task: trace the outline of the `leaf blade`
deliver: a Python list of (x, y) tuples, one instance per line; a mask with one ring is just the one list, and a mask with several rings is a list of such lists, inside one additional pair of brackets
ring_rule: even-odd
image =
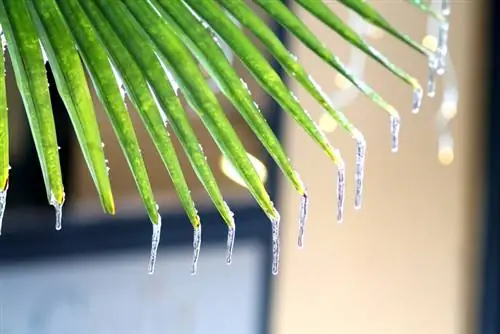
[[(107, 51), (110, 57), (113, 62), (123, 75), (124, 83), (130, 93), (130, 97), (138, 112), (159, 153), (161, 158), (171, 177), (173, 183), (177, 190), (181, 202), (193, 226), (197, 228), (200, 223), (199, 218), (186, 181), (183, 175), (182, 170), (169, 135), (164, 126), (164, 121), (162, 118), (151, 93), (147, 82), (135, 63), (132, 57), (121, 43), (107, 44)], [(97, 29), (103, 42), (109, 41), (116, 37), (106, 24), (100, 24)], [(95, 8), (86, 8), (87, 11), (91, 11), (93, 18), (99, 17), (98, 12), (94, 12)], [(197, 141), (190, 146), (199, 149)], [(205, 159), (198, 157), (198, 160), (203, 160), (203, 164), (207, 166)], [(229, 212), (226, 205), (224, 208), (229, 216)], [(219, 192), (222, 204), (222, 197)]]
[[(322, 46), (311, 31), (280, 1), (255, 0), (261, 7), (281, 24), (291, 31), (295, 35), (312, 47), (311, 49), (332, 67), (340, 73), (363, 93), (367, 96), (374, 102), (391, 115), (395, 117), (399, 117), (398, 113), (394, 107), (384, 99), (373, 89), (363, 81), (357, 78), (330, 50)], [(307, 78), (303, 78), (309, 86), (314, 86), (315, 83), (307, 82)], [(289, 59), (283, 62), (291, 63), (294, 59)], [(302, 77), (307, 75), (302, 68)], [(329, 113), (336, 118), (335, 114)]]
[[(4, 54), (6, 49), (3, 44), (2, 47), (0, 54), (0, 192), (7, 190), (9, 179), (9, 171), (10, 167), (9, 160), (9, 138), (8, 109), (7, 102), (6, 81), (5, 58)], [(2, 43), (5, 41), (1, 35)], [(0, 217), (0, 225), (1, 223), (1, 215)]]
[(105, 50), (97, 36), (89, 20), (76, 0), (58, 0), (59, 7), (66, 17), (71, 19), (66, 21), (76, 40), (82, 57), (92, 79), (98, 95), (110, 120), (135, 181), (136, 185), (149, 217), (153, 224), (158, 224), (159, 218), (157, 205), (152, 190), (147, 171), (141, 152), (140, 147), (131, 118), (126, 108), (118, 87)]
[[(423, 90), (416, 79), (394, 64), (381, 53), (369, 45), (357, 32), (344, 22), (323, 2), (311, 2), (304, 0), (297, 0), (297, 3), (307, 10), (325, 24), (337, 32), (339, 35), (350, 43), (354, 45), (402, 80), (411, 86), (415, 90)], [(313, 40), (308, 42), (315, 49), (320, 50), (322, 47), (321, 42), (314, 36), (308, 36), (307, 40)]]
[(263, 44), (278, 61), (289, 75), (298, 81), (312, 96), (337, 122), (346, 131), (352, 136), (360, 136), (359, 132), (343, 113), (335, 109), (332, 105), (328, 97), (321, 88), (287, 49), (271, 30), (267, 26), (243, 1), (237, 0), (216, 0), (244, 26), (250, 30)]
[[(196, 111), (223, 153), (233, 164), (245, 180), (251, 193), (262, 208), (271, 217), (275, 217), (277, 213), (262, 182), (250, 161), (244, 148), (231, 125), (223, 113), (219, 104), (190, 54), (172, 30), (166, 29), (162, 32), (168, 37), (170, 45), (167, 62), (171, 63), (172, 73), (182, 89), (184, 94), (192, 108)], [(94, 0), (106, 18), (113, 26), (130, 51), (136, 54), (135, 58), (146, 75), (160, 103), (167, 97), (178, 101), (177, 97), (172, 94), (171, 86), (165, 84), (167, 78), (158, 59), (155, 59), (155, 53), (150, 49), (147, 36), (122, 3), (117, 3), (113, 6), (107, 6), (106, 1)]]
[(32, 15), (53, 72), (58, 91), (68, 111), (87, 165), (98, 192), (104, 211), (114, 215), (115, 207), (104, 154), (101, 141), (100, 133), (85, 75), (80, 59), (74, 45), (73, 39), (62, 17), (54, 0), (34, 0), (29, 3)]
[(166, 24), (170, 23), (174, 30), (186, 32), (178, 34), (181, 39), (204, 65), (210, 74), (218, 84), (222, 91), (239, 111), (259, 139), (263, 144), (295, 188), (300, 194), (304, 194), (305, 189), (297, 173), (291, 165), (280, 143), (270, 128), (258, 107), (254, 102), (246, 85), (237, 74), (218, 45), (214, 42), (213, 38), (193, 16), (189, 14), (188, 9), (179, 2), (171, 2), (172, 8), (178, 15), (170, 16), (160, 8), (161, 15), (168, 23), (160, 19), (160, 14), (156, 14), (153, 9), (139, 4), (133, 0), (123, 0), (125, 4), (142, 25), (161, 53), (165, 54), (168, 47), (168, 41), (163, 38), (162, 28)]
[(429, 57), (433, 55), (432, 52), (427, 49), (415, 41), (410, 37), (403, 33), (399, 32), (399, 30), (395, 28), (376, 10), (370, 5), (364, 1), (354, 0), (339, 0), (339, 2), (354, 11), (359, 15), (372, 24), (385, 31), (413, 49), (421, 54)]
[(21, 94), (35, 144), (45, 183), (48, 199), (51, 204), (60, 206), (64, 201), (64, 195), (55, 126), (53, 118), (46, 74), (41, 51), (35, 27), (28, 11), (26, 0), (1, 0), (0, 5), (0, 20), (9, 48), (17, 84)]
[[(264, 57), (248, 39), (242, 31), (228, 18), (218, 5), (211, 1), (185, 0), (201, 17), (208, 22), (218, 35), (222, 37), (265, 90), (281, 105), (284, 110), (291, 114), (294, 119), (327, 154), (336, 164), (343, 165), (343, 160), (335, 149), (333, 149), (325, 136), (308, 114), (300, 105), (297, 98), (290, 92), (279, 76)], [(165, 9), (168, 4), (167, 0), (157, 0)]]

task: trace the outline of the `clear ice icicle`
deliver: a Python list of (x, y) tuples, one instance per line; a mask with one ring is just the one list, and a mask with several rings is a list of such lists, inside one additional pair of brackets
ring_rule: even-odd
[(198, 227), (194, 228), (193, 237), (193, 256), (191, 274), (196, 276), (197, 272), (197, 267), (200, 253), (201, 245), (201, 240), (202, 232), (201, 223)]
[(423, 93), (422, 89), (418, 88), (415, 88), (413, 92), (412, 111), (412, 113), (417, 114), (420, 110), (422, 103)]
[(339, 223), (343, 221), (344, 210), (345, 194), (345, 167), (343, 163), (338, 165), (337, 178), (337, 220)]
[(446, 58), (448, 51), (448, 45), (449, 23), (445, 22), (439, 25), (438, 36), (438, 43), (436, 51), (437, 60), (436, 69), (436, 73), (439, 75), (444, 75), (446, 68)]
[(227, 249), (226, 264), (229, 265), (232, 263), (232, 258), (234, 246), (235, 238), (235, 227), (234, 225), (228, 228), (227, 241)]
[(363, 137), (355, 137), (356, 141), (356, 155), (355, 178), (355, 201), (354, 205), (355, 209), (361, 209), (363, 186), (364, 173), (364, 169), (366, 150), (366, 142)]
[(156, 224), (152, 224), (153, 229), (151, 247), (150, 257), (149, 264), (148, 273), (152, 275), (154, 273), (156, 265), (158, 247), (160, 242), (161, 230), (162, 225), (161, 218), (158, 214), (158, 223)]
[(441, 7), (441, 11), (442, 15), (447, 16), (449, 16), (451, 12), (451, 0), (442, 0)]
[(61, 203), (58, 202), (53, 194), (51, 194), (49, 204), (53, 206), (55, 210), (56, 219), (55, 228), (58, 231), (62, 229), (62, 207), (64, 203), (64, 196)]
[(391, 116), (390, 121), (391, 141), (391, 148), (392, 152), (397, 152), (399, 149), (399, 142), (400, 122), (400, 118), (398, 117)]
[(298, 245), (299, 249), (303, 247), (303, 243), (305, 230), (307, 219), (308, 207), (309, 201), (307, 193), (304, 193), (301, 198), (300, 214), (299, 221)]
[(434, 97), (436, 93), (436, 68), (437, 66), (436, 61), (436, 57), (434, 56), (430, 56), (429, 59), (429, 69), (427, 87), (427, 95), (430, 97)]
[(2, 228), (2, 224), (5, 210), (6, 206), (6, 201), (8, 186), (8, 182), (4, 190), (0, 192), (0, 234), (1, 236)]
[(277, 218), (271, 218), (272, 232), (272, 274), (276, 276), (279, 272), (280, 249), (280, 218), (278, 214)]

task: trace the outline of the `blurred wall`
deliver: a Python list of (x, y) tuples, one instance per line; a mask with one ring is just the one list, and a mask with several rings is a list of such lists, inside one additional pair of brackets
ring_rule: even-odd
[[(292, 159), (308, 188), (311, 200), (304, 250), (296, 247), (299, 198), (283, 179), (281, 187), (281, 209), (284, 229), (283, 233), (282, 268), (275, 286), (273, 334), (309, 333), (374, 334), (441, 334), (474, 333), (475, 289), (478, 267), (478, 239), (483, 221), (481, 207), (481, 185), (484, 175), (482, 168), (481, 123), (484, 107), (484, 46), (483, 1), (452, 1), (450, 48), (458, 76), (460, 92), (459, 114), (452, 124), (456, 143), (454, 163), (446, 167), (438, 162), (435, 117), (441, 98), (440, 81), (436, 99), (425, 98), (421, 114), (411, 115), (411, 90), (372, 61), (367, 65), (366, 80), (401, 111), (402, 117), (400, 153), (390, 153), (389, 116), (364, 97), (360, 97), (344, 111), (365, 135), (368, 144), (363, 207), (360, 211), (353, 210), (354, 142), (339, 129), (328, 135), (334, 145), (341, 149), (349, 170), (345, 218), (341, 226), (336, 223), (336, 169), (316, 145), (287, 117), (285, 128), (285, 141)], [(405, 2), (389, 1), (371, 1), (395, 25), (420, 41), (426, 35), (426, 18)], [(369, 41), (425, 84), (428, 66), (424, 58), (388, 36)], [(324, 89), (333, 93), (336, 73), (295, 39), (291, 38), (291, 48)], [(304, 11), (295, 6), (297, 13), (343, 60), (347, 60), (349, 48), (343, 41)], [(318, 119), (321, 109), (294, 81), (290, 83), (305, 107)], [(329, 6), (345, 18), (347, 12), (337, 2), (329, 1)]]

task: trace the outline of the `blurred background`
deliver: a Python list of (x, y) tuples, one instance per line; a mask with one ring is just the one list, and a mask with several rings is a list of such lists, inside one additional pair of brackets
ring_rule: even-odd
[[(287, 183), (234, 108), (221, 96), (220, 100), (252, 158), (282, 216), (282, 247), (280, 275), (272, 278), (270, 271), (270, 226), (231, 167), (222, 156), (195, 114), (186, 107), (223, 193), (235, 213), (238, 226), (234, 262), (229, 268), (225, 264), (225, 229), (180, 149), (181, 160), (204, 224), (204, 235), (198, 275), (190, 276), (192, 233), (164, 168), (136, 113), (131, 110), (164, 223), (157, 273), (151, 277), (146, 273), (151, 229), (115, 136), (95, 96), (117, 208), (117, 217), (108, 218), (103, 213), (52, 77), (51, 84), (66, 191), (63, 231), (54, 232), (55, 215), (46, 202), (45, 191), (36, 155), (10, 64), (7, 68), (12, 145), (11, 152), (12, 166), (7, 208), (0, 245), (0, 333), (249, 333), (435, 334), (500, 333), (496, 320), (497, 286), (494, 239), (495, 211), (493, 174), (488, 172), (490, 139), (488, 130), (497, 118), (490, 118), (490, 76), (495, 70), (488, 13), (496, 10), (485, 1), (454, 0), (452, 4), (448, 72), (438, 79), (436, 98), (424, 98), (420, 115), (411, 114), (412, 90), (380, 66), (356, 50), (295, 4), (289, 4), (297, 14), (345, 63), (398, 109), (402, 115), (400, 152), (391, 153), (389, 117), (293, 37), (288, 35), (259, 11), (333, 101), (364, 134), (368, 144), (363, 209), (354, 211), (354, 143), (321, 109), (317, 103), (290, 78), (287, 83), (345, 158), (348, 170), (346, 210), (343, 224), (336, 223), (336, 168), (325, 155), (261, 89), (230, 51), (225, 50), (285, 145), (290, 158), (307, 186), (311, 200), (304, 249), (296, 248), (300, 198)], [(367, 24), (335, 1), (327, 1), (327, 5), (362, 34), (372, 45), (425, 84), (427, 80), (427, 60), (387, 34)], [(438, 25), (405, 1), (373, 0), (373, 4), (393, 25), (430, 48), (436, 48)], [(440, 1), (432, 1), (434, 7), (440, 8)]]

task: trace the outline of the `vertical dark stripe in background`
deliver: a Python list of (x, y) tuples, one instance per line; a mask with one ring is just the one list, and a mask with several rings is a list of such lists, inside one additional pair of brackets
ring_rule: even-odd
[(500, 334), (500, 292), (499, 288), (500, 282), (500, 22), (498, 18), (500, 11), (500, 5), (499, 0), (489, 0), (490, 28), (487, 46), (489, 50), (489, 66), (485, 67), (490, 86), (489, 93), (489, 101), (486, 112), (486, 128), (487, 132), (485, 188), (486, 188), (486, 225), (484, 237), (484, 247), (483, 278), (481, 286), (482, 299), (479, 312), (480, 334)]

